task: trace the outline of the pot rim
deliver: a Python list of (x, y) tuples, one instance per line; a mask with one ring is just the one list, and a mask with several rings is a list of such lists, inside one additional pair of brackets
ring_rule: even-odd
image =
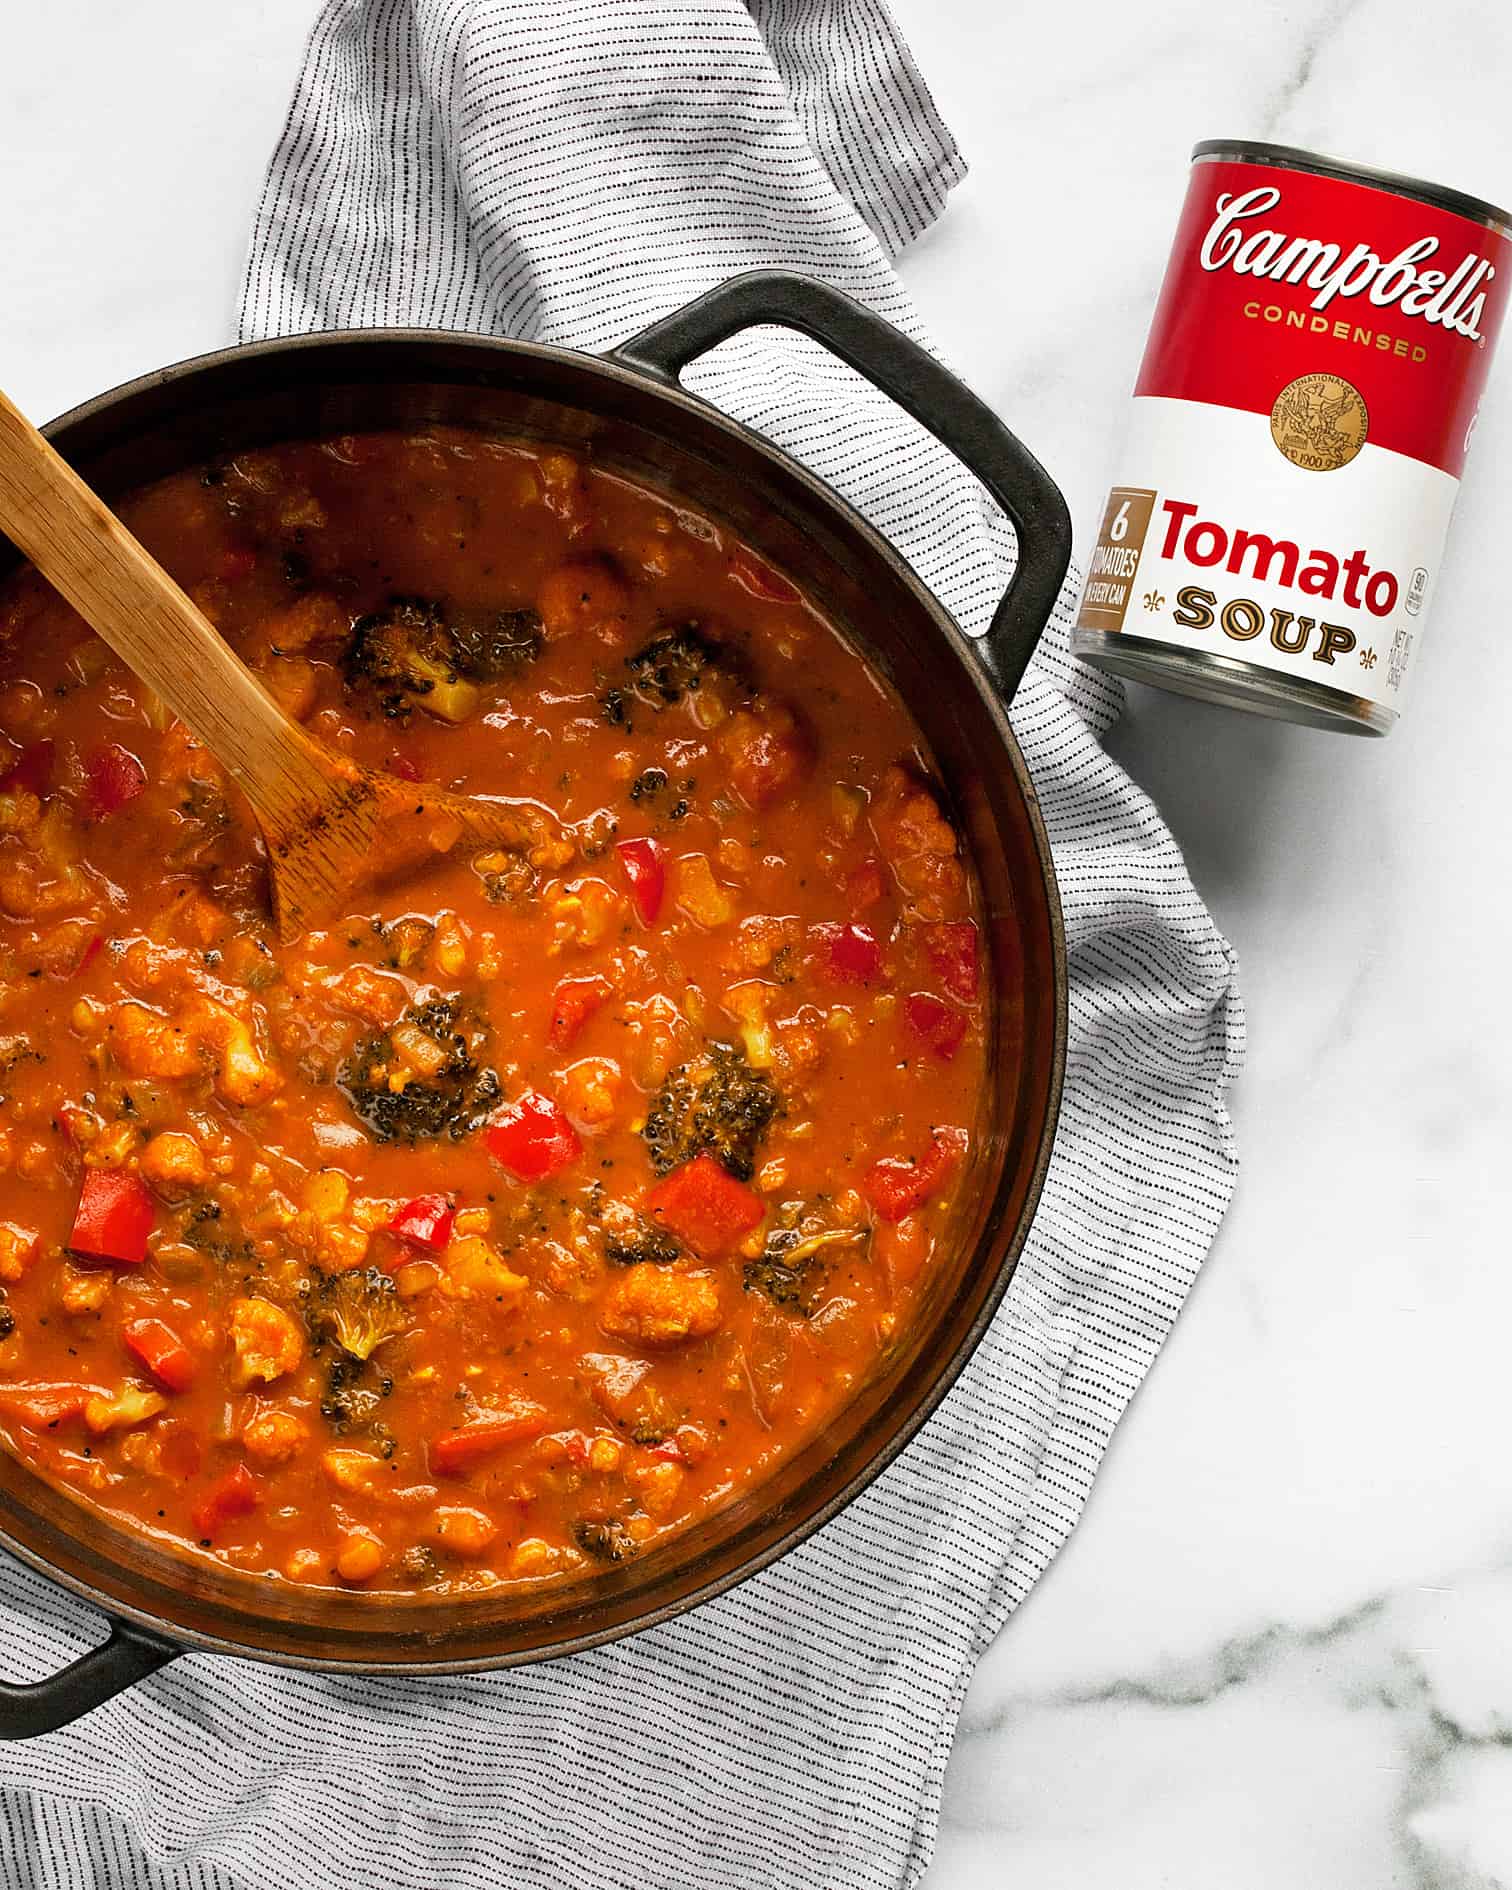
[(1056, 1138), (1067, 1057), (1069, 972), (1064, 922), (1049, 838), (1033, 782), (1003, 702), (970, 637), (904, 558), (849, 500), (768, 437), (680, 386), (607, 354), (449, 329), (387, 327), (320, 331), (243, 343), (193, 356), (122, 383), (68, 409), (40, 429), (50, 439), (87, 423), (129, 398), (191, 381), (203, 371), (247, 360), (357, 347), (386, 351), (440, 345), (563, 363), (668, 403), (767, 459), (803, 488), (810, 503), (839, 514), (848, 529), (887, 565), (934, 627), (990, 718), (1021, 795), (1044, 886), (1053, 976), (1051, 999), (1052, 1034), (1045, 1113), (1018, 1221), (975, 1316), (913, 1407), (839, 1489), (736, 1566), (621, 1623), (578, 1631), (549, 1646), (449, 1659), (364, 1660), (265, 1648), (174, 1622), (105, 1592), (60, 1568), (0, 1525), (0, 1548), (114, 1621), (124, 1621), (184, 1651), (201, 1651), (287, 1669), (379, 1677), (424, 1678), (500, 1671), (575, 1656), (664, 1625), (718, 1598), (765, 1570), (834, 1519), (893, 1463), (944, 1401), (980, 1344), (1002, 1304), (1037, 1214)]

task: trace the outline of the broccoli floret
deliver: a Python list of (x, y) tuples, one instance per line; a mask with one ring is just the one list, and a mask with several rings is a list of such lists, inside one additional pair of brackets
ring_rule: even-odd
[(657, 637), (625, 659), (636, 693), (654, 709), (663, 709), (679, 703), (685, 695), (701, 689), (710, 671), (720, 664), (720, 653), (700, 632), (695, 624), (687, 624)]
[(572, 1530), (573, 1539), (584, 1553), (599, 1560), (611, 1563), (621, 1563), (636, 1553), (639, 1545), (623, 1523), (616, 1518), (601, 1520), (581, 1519), (574, 1523)]
[(461, 723), (478, 707), (480, 683), (495, 680), (539, 653), (542, 643), (539, 617), (532, 611), (457, 610), (420, 598), (394, 598), (381, 610), (363, 617), (354, 626), (341, 664), (349, 687), (373, 688), (386, 715), (403, 718), (417, 704), (447, 722)]
[(393, 1392), (393, 1378), (370, 1364), (337, 1350), (327, 1365), (326, 1383), (320, 1406), (321, 1414), (340, 1436), (371, 1423), (383, 1400)]
[(768, 1074), (750, 1067), (740, 1046), (714, 1040), (707, 1045), (703, 1056), (673, 1069), (648, 1108), (642, 1132), (657, 1174), (663, 1174), (704, 1152), (712, 1153), (736, 1179), (749, 1180), (754, 1171), (754, 1156), (773, 1119), (783, 1111), (782, 1099)]
[(497, 681), (538, 656), (543, 646), (541, 618), (534, 610), (493, 611), (469, 608), (452, 608), (447, 614), (447, 629), (461, 673), (478, 682)]
[(392, 1029), (362, 1040), (338, 1072), (338, 1084), (358, 1116), (377, 1141), (415, 1142), (445, 1137), (458, 1141), (480, 1126), (500, 1100), (500, 1084), (496, 1071), (479, 1063), (487, 1039), (481, 1028), (464, 1028), (459, 999), (439, 998), (409, 1008), (404, 1020), (446, 1055), (434, 1068), (422, 1069), (396, 1043)]
[(776, 1227), (768, 1234), (762, 1254), (744, 1265), (743, 1280), (745, 1291), (762, 1293), (773, 1305), (805, 1318), (811, 1317), (820, 1300), (825, 1279), (824, 1250), (837, 1245), (858, 1245), (866, 1239), (865, 1231), (851, 1228), (825, 1229), (805, 1235), (797, 1226)]
[(606, 1234), (604, 1240), (604, 1255), (612, 1265), (629, 1266), (646, 1263), (662, 1265), (672, 1264), (681, 1257), (682, 1250), (678, 1241), (667, 1231), (637, 1217), (633, 1229)]
[(365, 1363), (382, 1344), (406, 1330), (409, 1324), (392, 1276), (378, 1268), (369, 1266), (332, 1274), (317, 1272), (304, 1291), (304, 1316), (318, 1345), (330, 1339), (349, 1357)]

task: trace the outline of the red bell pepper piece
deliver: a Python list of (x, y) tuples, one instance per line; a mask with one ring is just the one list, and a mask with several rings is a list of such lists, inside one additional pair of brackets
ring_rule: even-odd
[(654, 924), (662, 906), (666, 882), (666, 867), (664, 851), (658, 842), (649, 837), (618, 842), (616, 848), (628, 885), (632, 902), (643, 923), (648, 927)]
[(56, 743), (51, 739), (43, 739), (24, 746), (13, 764), (0, 781), (0, 790), (25, 790), (41, 798), (47, 793), (52, 783), (56, 754)]
[(518, 1181), (532, 1183), (547, 1179), (569, 1165), (582, 1152), (578, 1135), (565, 1114), (551, 1098), (529, 1090), (497, 1115), (484, 1134), (489, 1153)]
[(972, 1003), (978, 995), (980, 954), (978, 928), (973, 920), (930, 923), (923, 928), (923, 941), (929, 960), (948, 995), (963, 1003)]
[(731, 1175), (714, 1157), (706, 1153), (672, 1171), (649, 1191), (644, 1200), (648, 1213), (700, 1257), (713, 1258), (727, 1251), (762, 1220), (765, 1210), (759, 1196)]
[(440, 1194), (427, 1194), (410, 1200), (399, 1207), (388, 1223), (388, 1230), (405, 1241), (436, 1251), (442, 1250), (449, 1244), (455, 1219), (455, 1208), (447, 1196)]
[(565, 1049), (574, 1041), (587, 1020), (612, 994), (612, 988), (607, 980), (599, 976), (563, 979), (554, 990), (548, 1034), (549, 1041), (556, 1048)]
[(947, 1181), (963, 1161), (970, 1141), (966, 1131), (955, 1127), (936, 1127), (928, 1150), (914, 1162), (886, 1157), (873, 1164), (862, 1178), (861, 1187), (880, 1219), (896, 1223), (915, 1211)]
[(14, 1418), (33, 1430), (52, 1428), (67, 1419), (81, 1415), (87, 1401), (92, 1397), (105, 1395), (99, 1387), (69, 1383), (36, 1383), (10, 1386), (0, 1390), (0, 1414)]
[(790, 582), (743, 547), (739, 547), (731, 554), (729, 566), (730, 577), (751, 595), (769, 601), (792, 603), (800, 602), (800, 592)]
[(195, 1376), (195, 1365), (192, 1355), (167, 1324), (155, 1318), (145, 1317), (131, 1322), (122, 1327), (122, 1338), (127, 1348), (165, 1388), (177, 1392), (187, 1391)]
[(147, 1257), (147, 1241), (155, 1216), (153, 1199), (139, 1177), (114, 1170), (86, 1169), (68, 1245), (74, 1253), (127, 1265), (141, 1264)]
[(436, 1437), (430, 1445), (430, 1465), (437, 1474), (455, 1474), (511, 1444), (531, 1440), (543, 1433), (548, 1423), (547, 1413), (539, 1407), (521, 1402), (508, 1410), (483, 1412), (465, 1425)]
[(881, 862), (875, 859), (868, 859), (850, 873), (846, 882), (846, 897), (851, 910), (861, 912), (883, 901), (887, 891), (887, 878)]
[(905, 1000), (904, 1011), (909, 1028), (936, 1056), (948, 1062), (955, 1056), (964, 1037), (968, 1021), (965, 1013), (930, 994), (914, 993)]
[(261, 1488), (244, 1463), (239, 1463), (220, 1479), (191, 1511), (191, 1522), (195, 1537), (202, 1541), (214, 1540), (223, 1522), (253, 1512), (261, 1499)]
[(117, 812), (136, 798), (146, 786), (146, 773), (138, 758), (119, 744), (104, 744), (92, 752), (87, 761), (84, 803), (86, 815), (92, 819), (103, 819)]
[(813, 935), (824, 951), (831, 976), (843, 982), (868, 984), (880, 974), (882, 966), (881, 946), (871, 928), (862, 924), (823, 924), (813, 927)]

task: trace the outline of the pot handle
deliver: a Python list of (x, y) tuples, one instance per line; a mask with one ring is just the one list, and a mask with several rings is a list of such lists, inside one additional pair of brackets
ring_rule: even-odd
[(686, 364), (745, 328), (765, 323), (793, 328), (819, 342), (904, 408), (973, 472), (1013, 522), (1018, 536), (1018, 566), (983, 638), (968, 638), (1006, 702), (1011, 701), (1059, 594), (1071, 555), (1071, 523), (1063, 495), (1046, 471), (983, 401), (916, 343), (874, 312), (816, 279), (778, 270), (760, 270), (740, 274), (630, 338), (607, 357), (673, 385)]
[(59, 1671), (33, 1683), (0, 1682), (0, 1739), (15, 1740), (46, 1734), (72, 1722), (174, 1659), (184, 1649), (120, 1621), (112, 1620), (110, 1637)]

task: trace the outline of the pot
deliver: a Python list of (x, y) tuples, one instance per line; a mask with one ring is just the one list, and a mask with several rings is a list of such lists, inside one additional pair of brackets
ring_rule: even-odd
[[(893, 684), (918, 721), (979, 872), (994, 977), (1000, 989), (1024, 981), (1021, 1043), (1007, 1045), (999, 1005), (988, 1089), (953, 1243), (911, 1325), (834, 1423), (757, 1492), (633, 1563), (581, 1583), (454, 1601), (308, 1590), (194, 1562), (98, 1518), (7, 1454), (0, 1452), (0, 1546), (100, 1609), (111, 1635), (63, 1671), (30, 1685), (0, 1684), (0, 1736), (25, 1737), (63, 1725), (189, 1648), (302, 1668), (417, 1676), (499, 1668), (578, 1652), (671, 1619), (762, 1569), (833, 1517), (895, 1457), (945, 1396), (997, 1309), (1027, 1235), (1049, 1157), (1062, 1081), (1066, 1023), (1066, 949), (1046, 832), (1005, 711), (1060, 590), (1071, 546), (1067, 508), (1049, 476), (987, 408), (922, 350), (871, 313), (811, 279), (763, 271), (734, 279), (599, 359), (547, 346), (425, 331), (328, 333), (231, 349), (152, 374), (80, 407), (47, 429), (54, 444), (107, 499), (204, 459), (284, 439), (431, 422), (470, 423), (576, 447), (655, 486), (686, 494), (781, 568), (804, 572), (811, 597)], [(977, 475), (1017, 526), (1020, 564), (984, 638), (968, 640), (895, 551), (837, 494), (762, 438), (679, 388), (679, 370), (728, 337), (756, 323), (780, 323), (812, 336), (905, 407)]]

